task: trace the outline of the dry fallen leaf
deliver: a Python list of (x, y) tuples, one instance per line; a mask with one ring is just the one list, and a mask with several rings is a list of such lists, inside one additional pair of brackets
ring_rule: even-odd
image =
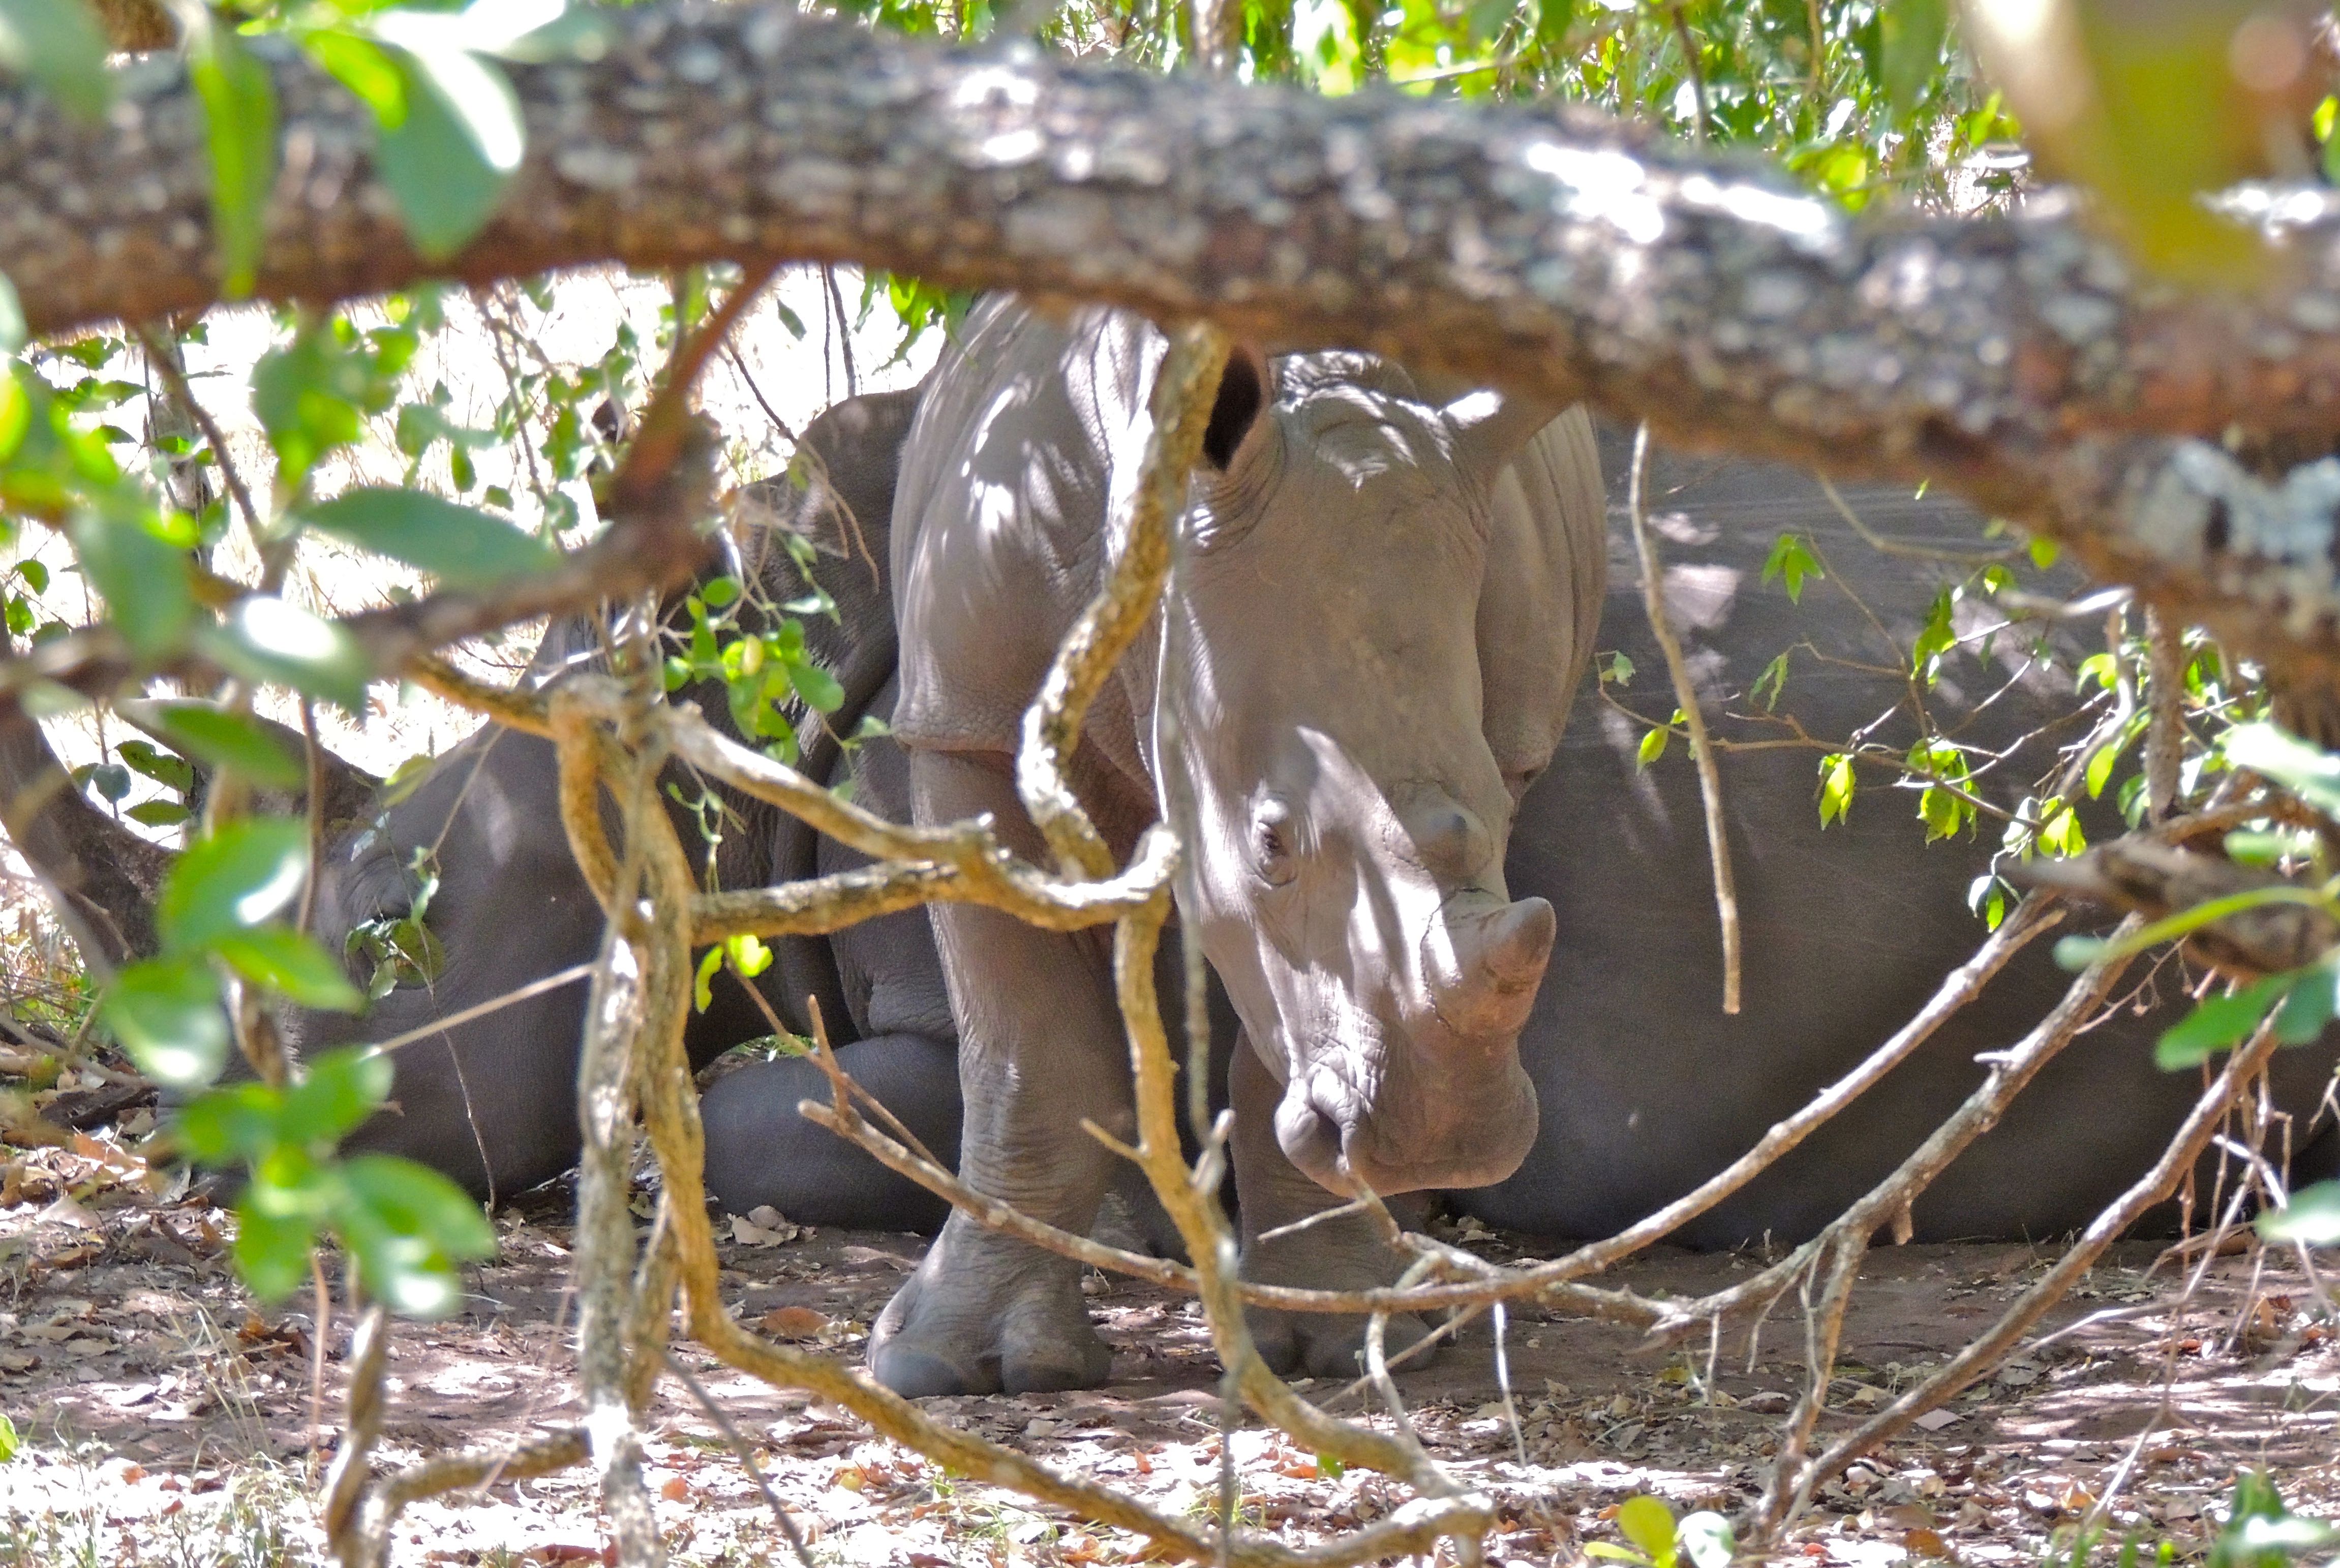
[(766, 1312), (759, 1319), (758, 1326), (761, 1332), (770, 1337), (787, 1340), (816, 1340), (832, 1323), (828, 1316), (815, 1309), (790, 1304)]
[(802, 1233), (800, 1227), (788, 1221), (770, 1206), (759, 1206), (744, 1216), (735, 1216), (731, 1218), (732, 1239), (740, 1245), (755, 1246), (777, 1245), (795, 1239)]

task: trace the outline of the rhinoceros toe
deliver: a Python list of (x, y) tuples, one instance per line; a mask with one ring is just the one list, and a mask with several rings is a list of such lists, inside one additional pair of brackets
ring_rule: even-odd
[[(1254, 1310), (1247, 1316), (1256, 1347), (1271, 1370), (1283, 1376), (1353, 1378), (1364, 1370), (1365, 1318), (1341, 1315)], [(1385, 1358), (1393, 1359), (1423, 1339), (1430, 1330), (1418, 1315), (1401, 1314), (1391, 1316), (1383, 1340)], [(1408, 1367), (1426, 1365), (1435, 1354), (1435, 1349), (1408, 1358)]]
[(907, 1398), (946, 1394), (1036, 1393), (1094, 1386), (1107, 1379), (1112, 1354), (1095, 1331), (1079, 1292), (1079, 1268), (1068, 1261), (976, 1229), (955, 1216), (916, 1272), (879, 1315), (872, 1334), (868, 1365), (879, 1382)]

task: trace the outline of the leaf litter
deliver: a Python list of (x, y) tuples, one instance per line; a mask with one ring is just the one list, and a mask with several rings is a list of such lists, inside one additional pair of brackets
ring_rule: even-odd
[[(331, 1455), (349, 1324), (327, 1324), (322, 1411), (313, 1407), (310, 1372), (319, 1330), (305, 1295), (274, 1309), (255, 1305), (228, 1265), (234, 1221), (199, 1190), (148, 1173), (135, 1146), (149, 1121), (5, 1153), (0, 1182), (0, 1400), (23, 1448), (0, 1467), (0, 1563), (309, 1563), (322, 1558), (311, 1497)], [(2034, 1563), (2096, 1507), (2135, 1450), (2108, 1525), (2191, 1557), (2215, 1534), (2238, 1468), (2266, 1466), (2301, 1512), (2329, 1515), (2340, 1503), (2340, 1348), (2295, 1258), (2276, 1251), (2216, 1257), (2190, 1301), (2149, 1244), (2117, 1247), (2023, 1354), (1825, 1487), (1781, 1548), (1787, 1561)], [(1804, 1390), (1801, 1326), (1787, 1306), (1750, 1343), (1744, 1326), (1715, 1346), (1641, 1353), (1631, 1334), (1529, 1307), (1512, 1312), (1507, 1351), (1520, 1431), (1510, 1429), (1483, 1321), (1431, 1366), (1397, 1374), (1420, 1433), (1443, 1464), (1498, 1504), (1490, 1559), (1501, 1564), (1581, 1562), (1588, 1543), (1619, 1542), (1618, 1507), (1639, 1494), (1730, 1513), (1760, 1490), (1780, 1419)], [(674, 1352), (726, 1408), (822, 1562), (853, 1567), (1118, 1563), (1143, 1557), (1143, 1543), (960, 1478), (871, 1437), (839, 1412), (744, 1378), (683, 1345)], [(567, 1188), (556, 1183), (497, 1216), (498, 1257), (467, 1271), (463, 1310), (441, 1323), (401, 1325), (392, 1352), (382, 1461), (397, 1464), (576, 1419)], [(1115, 1355), (1113, 1384), (1091, 1392), (930, 1399), (934, 1414), (1200, 1519), (1215, 1511), (1221, 1441), (1215, 1363), (1193, 1302), (1138, 1282), (1091, 1275), (1084, 1293)], [(1870, 1255), (1819, 1434), (1839, 1434), (1928, 1374), (2027, 1286), (2053, 1253), (2022, 1245), (1909, 1245)], [(734, 1312), (771, 1335), (858, 1356), (874, 1317), (920, 1254), (921, 1237), (818, 1230), (762, 1211), (732, 1223), (720, 1281)], [(749, 1564), (788, 1560), (778, 1529), (722, 1435), (671, 1379), (645, 1414), (649, 1484), (676, 1562)], [(606, 1545), (591, 1478), (580, 1470), (425, 1503), (401, 1521), (394, 1562), (511, 1565), (603, 1561)], [(1380, 1517), (1403, 1497), (1385, 1478), (1322, 1464), (1272, 1431), (1234, 1433), (1242, 1522), (1301, 1545)], [(1727, 1285), (1759, 1257), (1658, 1249), (1618, 1271), (1641, 1292), (1693, 1296)], [(1504, 1262), (1534, 1245), (1464, 1220), (1445, 1236)]]

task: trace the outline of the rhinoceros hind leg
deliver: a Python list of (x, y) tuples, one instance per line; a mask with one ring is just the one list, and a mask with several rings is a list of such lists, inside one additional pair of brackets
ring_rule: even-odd
[[(1394, 1284), (1406, 1261), (1384, 1243), (1369, 1219), (1359, 1215), (1325, 1222), (1264, 1242), (1259, 1238), (1341, 1202), (1290, 1164), (1274, 1138), (1271, 1120), (1280, 1089), (1245, 1037), (1237, 1039), (1231, 1075), (1235, 1117), (1233, 1143), (1243, 1237), (1243, 1276), (1260, 1283), (1316, 1289), (1355, 1290)], [(1284, 1375), (1353, 1377), (1362, 1368), (1366, 1317), (1253, 1308), (1247, 1315), (1255, 1344), (1270, 1368)], [(1393, 1315), (1383, 1340), (1386, 1355), (1394, 1356), (1423, 1337), (1429, 1328), (1416, 1314)], [(1391, 1205), (1408, 1221), (1411, 1206), (1400, 1199)], [(1431, 1352), (1412, 1358), (1411, 1365), (1427, 1365)]]
[[(781, 1057), (730, 1071), (709, 1087), (700, 1103), (707, 1133), (706, 1177), (709, 1189), (727, 1213), (743, 1215), (767, 1204), (798, 1223), (863, 1229), (932, 1232), (944, 1224), (948, 1204), (797, 1112), (800, 1100), (830, 1098), (827, 1078), (808, 1058)], [(909, 1128), (938, 1159), (957, 1167), (961, 1117), (956, 1053), (953, 1046), (920, 1036), (900, 1035), (852, 1042), (838, 1048), (839, 1065)]]

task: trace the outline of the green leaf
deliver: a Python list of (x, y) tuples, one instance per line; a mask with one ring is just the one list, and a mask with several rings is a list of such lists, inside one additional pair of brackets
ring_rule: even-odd
[(388, 1097), (394, 1070), (389, 1056), (360, 1047), (325, 1053), (311, 1062), (307, 1077), (285, 1092), (277, 1125), (280, 1137), (286, 1143), (309, 1146), (330, 1146), (363, 1122)]
[(407, 1160), (382, 1155), (361, 1155), (346, 1162), (341, 1172), (346, 1197), (335, 1214), (336, 1226), (356, 1258), (367, 1291), (409, 1317), (441, 1317), (460, 1305), (462, 1288), (452, 1261), (492, 1255), (494, 1235), (478, 1206), (440, 1173)]
[(1681, 1552), (1695, 1568), (1727, 1568), (1736, 1552), (1735, 1533), (1729, 1518), (1709, 1510), (1686, 1514), (1677, 1528), (1677, 1538)]
[(446, 37), (446, 17), (392, 13), (377, 24), (404, 81), (404, 115), (395, 124), (378, 119), (377, 166), (398, 203), (409, 233), (426, 260), (441, 260), (461, 250), (491, 217), (521, 159), (525, 134), (517, 96), (501, 69)]
[(1575, 0), (1536, 0), (1535, 38), (1539, 46), (1548, 51), (1556, 51), (1564, 45), (1575, 15)]
[(20, 1444), (17, 1433), (11, 1421), (4, 1414), (0, 1414), (0, 1464), (4, 1464), (14, 1458), (19, 1450)]
[(131, 739), (120, 742), (114, 749), (121, 760), (135, 772), (182, 793), (193, 787), (193, 770), (183, 758), (167, 754), (144, 740)]
[(254, 1295), (268, 1302), (283, 1298), (310, 1280), (310, 1259), (316, 1242), (317, 1226), (315, 1216), (296, 1207), (292, 1212), (274, 1213), (256, 1200), (260, 1195), (250, 1189), (237, 1205), (238, 1232), (233, 1251), (238, 1272)]
[(2271, 722), (2258, 722), (2236, 726), (2221, 739), (2220, 747), (2231, 765), (2257, 772), (2289, 789), (2315, 809), (2329, 815), (2340, 816), (2340, 759), (2293, 736)]
[(723, 945), (724, 952), (736, 970), (745, 978), (753, 978), (765, 973), (770, 967), (775, 958), (774, 951), (752, 933), (727, 938)]
[(105, 64), (108, 47), (104, 33), (84, 0), (0, 0), (0, 70), (32, 80), (84, 121), (101, 121), (112, 101), (112, 81)]
[[(26, 559), (17, 562), (14, 570), (35, 595), (45, 592), (49, 585), (50, 578), (47, 567), (37, 560)], [(5, 288), (5, 280), (0, 280), (0, 288)]]
[(178, 801), (156, 799), (141, 803), (127, 809), (124, 814), (133, 820), (146, 826), (159, 828), (179, 825), (190, 819), (193, 814), (187, 806)]
[(1750, 690), (1750, 696), (1756, 700), (1762, 702), (1768, 711), (1775, 711), (1790, 670), (1790, 650), (1783, 650), (1759, 674)]
[(369, 487), (348, 491), (334, 500), (307, 508), (304, 515), (313, 525), (352, 543), (431, 573), (452, 587), (478, 587), (542, 571), (558, 560), (556, 552), (532, 535), (489, 513), (416, 490)]
[(207, 1092), (183, 1107), (175, 1122), (175, 1139), (197, 1162), (217, 1166), (238, 1160), (256, 1161), (277, 1141), (276, 1127), (281, 1092), (256, 1082), (247, 1082)]
[(1819, 812), (1820, 826), (1824, 829), (1833, 822), (1846, 820), (1858, 784), (1850, 753), (1834, 753), (1821, 758), (1819, 765)]
[(844, 692), (840, 684), (829, 671), (809, 661), (789, 661), (786, 667), (789, 682), (800, 698), (816, 712), (826, 713), (836, 711), (844, 702)]
[(134, 652), (144, 658), (156, 658), (176, 650), (194, 621), (196, 610), (184, 552), (162, 540), (136, 512), (77, 509), (66, 529), (87, 581), (104, 596), (114, 624)]
[(1666, 726), (1655, 726), (1643, 735), (1637, 750), (1637, 768), (1645, 769), (1662, 757), (1670, 740), (1671, 731)]
[(266, 204), (277, 174), (277, 111), (273, 84), (266, 66), (253, 56), (232, 29), (213, 24), (201, 28), (190, 41), (189, 74), (204, 108), (212, 169), (213, 224), (223, 275), (223, 292), (231, 298), (248, 295), (253, 288), (265, 237)]
[(2280, 1209), (2260, 1215), (2256, 1223), (2260, 1236), (2267, 1241), (2301, 1243), (2311, 1245), (2340, 1245), (2340, 1181), (2325, 1181), (2293, 1193), (2289, 1204)]
[(1879, 18), (1882, 50), (1882, 81), (1889, 101), (1897, 114), (1907, 115), (1919, 101), (1929, 82), (1938, 76), (1948, 24), (1948, 0), (1894, 0), (1881, 11)]
[(712, 1005), (712, 981), (721, 967), (724, 956), (723, 947), (719, 944), (709, 948), (699, 962), (695, 972), (693, 990), (694, 1011), (704, 1014)]
[(480, 1204), (439, 1171), (402, 1157), (373, 1154), (353, 1156), (343, 1167), (352, 1187), (409, 1233), (427, 1239), (449, 1257), (471, 1260), (492, 1255), (497, 1246), (494, 1235)]
[(1672, 1512), (1663, 1501), (1649, 1494), (1639, 1494), (1620, 1504), (1615, 1520), (1621, 1533), (1654, 1562), (1662, 1563), (1673, 1557), (1677, 1528)]
[(144, 960), (122, 969), (106, 993), (100, 1017), (144, 1074), (171, 1088), (189, 1088), (211, 1083), (223, 1067), (231, 1043), (228, 1020), (222, 1006), (217, 979), (199, 958), (164, 958)]
[(280, 738), (251, 719), (196, 701), (154, 702), (139, 715), (164, 734), (171, 747), (214, 768), (233, 769), (257, 785), (281, 789), (299, 789), (306, 780), (305, 759), (288, 749)]
[(1791, 532), (1780, 535), (1770, 551), (1761, 574), (1761, 579), (1766, 584), (1777, 578), (1781, 580), (1791, 601), (1800, 602), (1806, 579), (1824, 579), (1825, 573), (1817, 557), (1801, 536)]
[(2335, 982), (2340, 980), (2340, 972), (2328, 959), (2300, 971), (2276, 1013), (2276, 1036), (2281, 1046), (2310, 1044), (2318, 1038), (2340, 1006), (2340, 997), (2335, 997)]
[(2289, 990), (2295, 977), (2285, 975), (2267, 978), (2229, 996), (2209, 997), (2199, 1003), (2192, 1013), (2163, 1033), (2157, 1045), (2155, 1062), (2162, 1070), (2178, 1070), (2197, 1066), (2217, 1053), (2233, 1048), (2250, 1035)]
[(1956, 645), (1956, 634), (1953, 625), (1954, 597), (1948, 587), (1938, 590), (1929, 610), (1928, 618), (1913, 643), (1911, 653), (1911, 670), (1930, 685), (1937, 672), (1936, 661)]
[(272, 595), (250, 595), (235, 602), (216, 628), (206, 629), (197, 639), (204, 652), (230, 672), (253, 682), (276, 682), (337, 703), (353, 715), (362, 714), (372, 668), (362, 648), (343, 628)]
[(209, 948), (220, 938), (268, 920), (288, 908), (298, 894), (307, 871), (308, 845), (304, 823), (286, 819), (254, 818), (233, 821), (186, 849), (164, 881), (156, 901), (157, 924), (166, 952), (185, 952)]
[(340, 967), (314, 939), (283, 924), (273, 924), (216, 938), (213, 948), (246, 979), (303, 1007), (346, 1012), (360, 1011), (365, 1000)]
[(353, 33), (332, 29), (320, 29), (305, 35), (301, 42), (311, 57), (367, 105), (379, 126), (392, 127), (403, 122), (407, 110), (406, 80), (396, 61), (376, 41)]

